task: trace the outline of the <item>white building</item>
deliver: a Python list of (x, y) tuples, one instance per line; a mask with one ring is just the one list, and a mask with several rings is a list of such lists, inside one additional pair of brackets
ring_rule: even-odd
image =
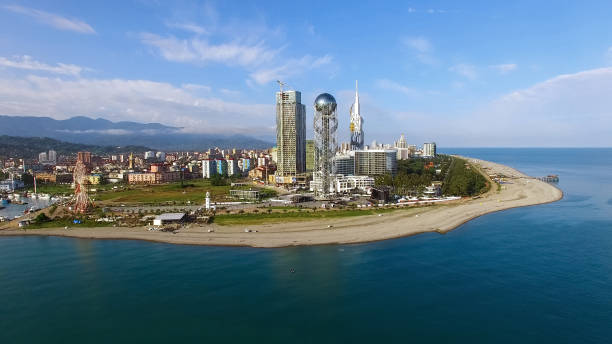
[(238, 165), (238, 161), (234, 159), (227, 159), (227, 175), (230, 176), (235, 175), (239, 175), (241, 171), (239, 170)]
[[(346, 176), (337, 174), (331, 176), (332, 181), (330, 184), (330, 188), (329, 193), (335, 194), (340, 193), (348, 193), (355, 189), (357, 189), (363, 192), (369, 192), (372, 187), (373, 187), (375, 182), (374, 178), (367, 176), (352, 176), (354, 175)], [(322, 180), (315, 175), (310, 183), (310, 190), (312, 191), (321, 189)]]
[(43, 163), (47, 162), (48, 158), (47, 160), (47, 154), (46, 152), (43, 152), (39, 153), (38, 159), (39, 163)]
[(351, 191), (355, 189), (365, 192), (369, 192), (375, 183), (374, 178), (367, 176), (346, 176), (338, 175), (335, 180), (335, 188), (337, 193), (346, 193)]
[(48, 161), (51, 163), (55, 164), (57, 161), (57, 155), (56, 151), (52, 150), (49, 150), (48, 155)]
[(202, 174), (203, 178), (211, 178), (212, 176), (217, 174), (216, 160), (214, 160), (207, 159), (202, 161)]
[(158, 161), (163, 162), (166, 160), (166, 154), (167, 153), (159, 151), (161, 152), (157, 152), (155, 155)]
[(435, 157), (436, 155), (436, 143), (434, 142), (430, 142), (432, 143), (424, 143), (423, 148), (423, 157)]
[(147, 159), (151, 159), (155, 157), (155, 152), (151, 151), (148, 151), (144, 153), (144, 157), (145, 161)]
[(12, 191), (16, 189), (20, 189), (24, 187), (24, 183), (20, 180), (5, 180), (0, 182), (0, 191), (5, 192), (7, 192)]

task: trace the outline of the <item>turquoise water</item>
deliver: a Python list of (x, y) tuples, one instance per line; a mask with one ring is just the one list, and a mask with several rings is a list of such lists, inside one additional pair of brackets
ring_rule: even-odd
[(109, 241), (35, 237), (0, 238), (0, 343), (134, 343), (203, 342), (330, 343), (346, 342), (503, 343), (609, 343), (612, 337), (612, 182), (612, 149), (455, 149), (446, 151), (468, 155), (511, 165), (531, 175), (559, 174), (565, 198), (557, 203), (505, 211), (478, 218), (445, 235), (427, 234), (369, 244), (268, 249), (181, 246), (133, 241)]

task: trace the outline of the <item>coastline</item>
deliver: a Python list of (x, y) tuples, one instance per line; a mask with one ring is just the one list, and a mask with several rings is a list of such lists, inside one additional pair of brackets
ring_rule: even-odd
[[(67, 230), (63, 228), (49, 228), (28, 230), (12, 229), (0, 230), (0, 236), (23, 236), (27, 235), (72, 237), (76, 238), (97, 239), (140, 240), (145, 241), (192, 245), (227, 246), (246, 246), (268, 248), (307, 245), (342, 244), (363, 243), (398, 238), (428, 232), (446, 233), (471, 220), (486, 214), (513, 208), (549, 203), (560, 200), (563, 196), (563, 192), (555, 186), (538, 180), (508, 166), (473, 158), (462, 157), (478, 167), (485, 177), (491, 182), (486, 172), (506, 175), (508, 181), (499, 192), (492, 183), (490, 190), (476, 199), (468, 199), (427, 207), (400, 209), (380, 216), (369, 215), (329, 220), (320, 219), (300, 222), (266, 224), (245, 226), (221, 226), (213, 224), (203, 226), (191, 225), (174, 233), (158, 232), (151, 232), (142, 227), (129, 228), (119, 227), (75, 228)], [(246, 227), (255, 232), (244, 233)], [(207, 232), (210, 228), (215, 232)]]

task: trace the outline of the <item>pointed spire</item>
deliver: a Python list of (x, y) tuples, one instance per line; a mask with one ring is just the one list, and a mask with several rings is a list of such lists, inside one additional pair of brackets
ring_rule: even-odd
[(359, 100), (358, 87), (358, 82), (356, 79), (356, 88), (355, 101), (354, 110), (355, 108), (355, 113), (359, 114), (360, 112)]

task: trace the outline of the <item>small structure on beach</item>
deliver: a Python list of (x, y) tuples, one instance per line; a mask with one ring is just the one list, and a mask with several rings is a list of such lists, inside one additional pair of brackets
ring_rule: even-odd
[(236, 190), (230, 190), (230, 195), (234, 198), (240, 199), (243, 200), (255, 201), (259, 199), (260, 198), (260, 194), (259, 190), (245, 190), (240, 189)]
[(548, 175), (544, 177), (539, 177), (538, 179), (545, 182), (550, 183), (558, 183), (559, 181), (559, 176), (557, 175)]
[(153, 221), (153, 225), (156, 226), (162, 226), (168, 224), (176, 223), (180, 223), (184, 222), (185, 218), (185, 213), (164, 213), (155, 217)]

